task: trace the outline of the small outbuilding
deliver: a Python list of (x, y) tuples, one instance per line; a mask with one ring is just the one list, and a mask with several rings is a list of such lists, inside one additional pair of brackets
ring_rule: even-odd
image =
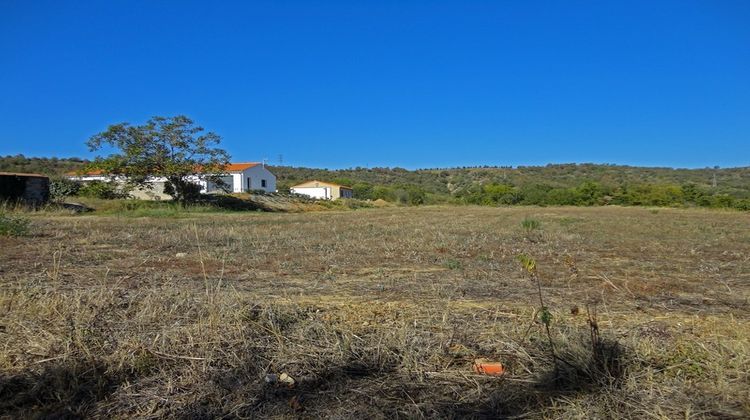
[(48, 202), (50, 197), (49, 182), (49, 178), (44, 175), (29, 173), (0, 172), (0, 201), (4, 201), (8, 200), (15, 201), (21, 201), (28, 204), (39, 205)]
[(341, 185), (333, 183), (320, 181), (316, 180), (312, 180), (290, 187), (290, 192), (307, 196), (318, 199), (335, 200), (341, 198), (353, 198), (353, 191), (351, 187)]

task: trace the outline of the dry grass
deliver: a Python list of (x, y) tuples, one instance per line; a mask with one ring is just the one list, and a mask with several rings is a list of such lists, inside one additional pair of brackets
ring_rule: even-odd
[[(636, 208), (531, 208), (427, 207), (291, 214), (196, 214), (175, 219), (32, 214), (32, 236), (0, 239), (0, 415), (7, 417), (265, 417), (391, 418), (396, 417), (512, 417), (745, 418), (750, 416), (750, 228), (748, 213)], [(552, 362), (543, 326), (533, 320), (539, 298), (514, 257), (523, 252), (536, 258), (547, 304), (553, 313), (552, 336), (563, 363)], [(501, 360), (509, 370), (499, 379), (473, 373), (470, 364), (477, 357)], [(586, 307), (596, 311), (602, 343), (593, 353)], [(265, 382), (268, 373), (287, 373), (297, 381), (293, 388)], [(530, 240), (520, 224), (527, 217), (542, 222)]]

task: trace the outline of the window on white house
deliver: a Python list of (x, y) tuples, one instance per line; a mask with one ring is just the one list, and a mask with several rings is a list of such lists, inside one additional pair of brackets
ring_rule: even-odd
[(264, 179), (262, 179), (261, 181), (261, 185), (264, 189), (267, 185), (266, 180)]

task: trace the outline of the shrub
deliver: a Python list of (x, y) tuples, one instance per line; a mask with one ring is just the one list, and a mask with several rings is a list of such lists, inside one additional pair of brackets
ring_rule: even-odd
[(22, 236), (28, 233), (28, 229), (30, 222), (28, 218), (10, 215), (5, 213), (0, 213), (0, 235), (5, 236)]
[(362, 199), (373, 199), (373, 185), (366, 183), (357, 183), (352, 186), (353, 190), (353, 194), (355, 198)]
[(549, 191), (547, 195), (547, 204), (554, 205), (575, 205), (576, 201), (576, 193), (574, 189), (570, 188), (558, 188)]
[(50, 181), (50, 195), (53, 200), (60, 200), (65, 198), (65, 197), (77, 195), (81, 187), (81, 183), (65, 178), (52, 178)]
[(522, 187), (520, 191), (522, 198), (522, 204), (529, 205), (538, 205), (543, 206), (549, 204), (549, 200), (548, 196), (552, 188), (544, 185), (536, 184), (533, 184)]
[(117, 186), (112, 182), (92, 181), (82, 185), (78, 191), (78, 195), (91, 198), (108, 199), (124, 198), (124, 194), (118, 190)]
[(380, 199), (387, 201), (392, 201), (390, 202), (396, 201), (396, 197), (392, 189), (384, 186), (375, 186), (372, 190), (371, 199), (375, 200)]
[(599, 183), (591, 181), (585, 181), (575, 189), (576, 199), (576, 205), (590, 206), (599, 204), (603, 204), (600, 201), (606, 194), (605, 190)]
[(744, 199), (742, 200), (737, 200), (735, 203), (735, 208), (745, 211), (750, 211), (750, 199)]
[[(201, 185), (194, 183), (186, 181), (182, 181), (180, 188), (183, 195), (181, 201), (189, 203), (197, 201), (201, 196)], [(167, 182), (164, 187), (164, 193), (171, 196), (174, 199), (179, 200), (179, 193), (174, 187), (173, 183)]]

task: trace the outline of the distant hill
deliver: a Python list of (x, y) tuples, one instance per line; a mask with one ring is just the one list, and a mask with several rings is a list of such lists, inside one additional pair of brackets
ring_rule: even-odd
[[(624, 185), (657, 184), (683, 185), (694, 184), (698, 187), (740, 198), (750, 198), (750, 167), (728, 168), (683, 169), (640, 167), (599, 164), (552, 164), (543, 166), (438, 168), (412, 171), (400, 168), (358, 168), (333, 170), (279, 166), (270, 166), (269, 169), (277, 175), (279, 185), (286, 187), (305, 180), (315, 179), (353, 185), (360, 183), (391, 186), (400, 185), (414, 185), (429, 193), (441, 195), (458, 195), (478, 185), (489, 184), (505, 184), (517, 187), (527, 187), (533, 185), (542, 185), (552, 188), (574, 188), (587, 181), (595, 182), (607, 187), (618, 187)], [(716, 178), (716, 188), (712, 187)]]
[(89, 161), (77, 158), (50, 158), (28, 157), (21, 155), (12, 156), (0, 156), (0, 172), (38, 173), (51, 176), (60, 175), (80, 168)]
[[(750, 209), (750, 167), (689, 169), (679, 169), (584, 163), (586, 164), (552, 164), (543, 166), (435, 168), (431, 169), (409, 170), (401, 168), (355, 168), (336, 170), (283, 166), (268, 166), (276, 176), (279, 190), (284, 191), (294, 184), (313, 179), (353, 186), (355, 198), (363, 199), (380, 199), (408, 204), (441, 203), (466, 203), (490, 205), (599, 205), (606, 204), (672, 206), (732, 207), (745, 210)], [(0, 157), (0, 171), (41, 173), (54, 176), (78, 169), (89, 162), (83, 158), (37, 158), (18, 155)]]

